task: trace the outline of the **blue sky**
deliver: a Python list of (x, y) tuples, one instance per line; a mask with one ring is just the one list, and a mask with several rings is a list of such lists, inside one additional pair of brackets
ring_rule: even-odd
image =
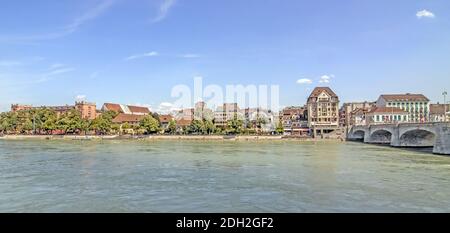
[(442, 101), (442, 90), (450, 90), (450, 0), (309, 0), (234, 0), (218, 1), (196, 0), (45, 0), (38, 1), (12, 0), (3, 2), (0, 11), (0, 111), (8, 110), (11, 103), (27, 103), (35, 105), (72, 104), (77, 96), (85, 96), (87, 100), (96, 102), (100, 105), (105, 102), (118, 102), (126, 104), (146, 104), (156, 110), (161, 103), (175, 101), (170, 95), (172, 87), (178, 84), (192, 85), (194, 76), (203, 76), (205, 84), (256, 84), (281, 85), (280, 105), (303, 105), (313, 86), (331, 86), (343, 101), (375, 100), (382, 93), (425, 93), (433, 102)]

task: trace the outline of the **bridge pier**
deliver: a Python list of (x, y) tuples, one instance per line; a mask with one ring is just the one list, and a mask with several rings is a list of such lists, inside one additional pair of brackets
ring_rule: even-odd
[(433, 153), (437, 154), (450, 155), (450, 129), (449, 125), (445, 125), (447, 126), (439, 127), (439, 129), (437, 131), (436, 141), (433, 149)]
[(401, 147), (400, 142), (400, 136), (399, 127), (395, 127), (393, 130), (391, 140), (391, 144), (389, 144), (393, 147)]

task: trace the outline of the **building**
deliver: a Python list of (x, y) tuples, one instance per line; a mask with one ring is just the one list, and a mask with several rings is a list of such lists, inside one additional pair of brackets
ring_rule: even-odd
[(307, 108), (306, 106), (302, 107), (297, 107), (291, 106), (293, 107), (288, 107), (283, 109), (280, 113), (279, 115), (281, 124), (282, 124), (284, 130), (284, 134), (286, 135), (299, 136), (308, 134), (309, 130), (308, 125), (308, 119)]
[(11, 112), (15, 112), (20, 111), (29, 110), (33, 108), (32, 105), (24, 105), (16, 104), (12, 104), (11, 107)]
[(97, 112), (96, 105), (95, 103), (91, 103), (84, 101), (79, 101), (75, 103), (75, 109), (79, 111), (81, 113), (81, 117), (84, 119), (93, 120), (98, 116)]
[(150, 115), (151, 113), (149, 108), (148, 107), (134, 106), (130, 105), (126, 105), (111, 103), (105, 103), (102, 107), (102, 111), (113, 111), (118, 113), (122, 113), (132, 115)]
[(243, 120), (244, 117), (242, 116), (241, 111), (237, 103), (224, 103), (223, 106), (217, 108), (217, 109), (214, 113), (214, 122), (216, 127), (224, 128), (227, 127), (229, 121), (233, 120), (236, 115), (239, 119)]
[(359, 115), (357, 120), (355, 115), (353, 114), (359, 114), (370, 111), (372, 108), (376, 106), (376, 102), (369, 102), (365, 101), (367, 102), (360, 102), (344, 103), (342, 107), (340, 108), (339, 112), (340, 126), (343, 127), (351, 126), (355, 125), (356, 120), (357, 121), (361, 121), (363, 117), (363, 116)]
[(315, 137), (319, 133), (322, 135), (326, 133), (330, 133), (339, 129), (339, 97), (328, 87), (316, 87), (312, 92), (309, 97), (307, 101), (308, 121), (308, 126)]
[(253, 129), (257, 130), (259, 132), (263, 132), (267, 133), (272, 132), (275, 130), (278, 116), (275, 116), (271, 110), (266, 109), (258, 107), (259, 108), (248, 108), (242, 109), (238, 115), (239, 119), (243, 120), (244, 125), (246, 128)]
[(429, 110), (430, 100), (422, 94), (412, 94), (408, 93), (406, 94), (386, 94), (380, 96), (376, 103), (377, 107), (388, 107), (399, 108), (407, 112), (409, 116), (408, 118), (409, 122), (426, 122), (430, 120), (429, 118), (430, 114)]
[(114, 123), (116, 123), (122, 125), (126, 123), (132, 126), (138, 126), (142, 119), (143, 119), (147, 116), (143, 115), (139, 115), (131, 114), (120, 113), (111, 121)]
[(208, 108), (205, 102), (201, 101), (195, 104), (194, 111), (194, 119), (197, 120), (213, 120), (214, 118), (214, 114), (212, 110)]
[(76, 111), (80, 112), (82, 118), (91, 120), (95, 119), (98, 115), (96, 108), (96, 104), (83, 101), (77, 101), (74, 105), (52, 106), (46, 106), (34, 107), (31, 105), (25, 105), (13, 104), (11, 107), (11, 111), (14, 112), (25, 110), (38, 109), (49, 109), (55, 111), (57, 116), (58, 117), (69, 111), (74, 110), (78, 110)]
[(430, 121), (433, 122), (450, 122), (450, 104), (446, 104), (446, 105), (437, 103), (439, 104), (430, 104)]
[(351, 117), (349, 125), (346, 126), (356, 126), (367, 125), (368, 123), (367, 118), (367, 114), (368, 112), (377, 107), (374, 107), (370, 108), (358, 108), (351, 112)]
[(399, 108), (395, 107), (375, 107), (370, 111), (366, 114), (366, 118), (367, 124), (390, 124), (405, 123), (409, 121), (409, 113)]
[(167, 129), (170, 123), (174, 118), (170, 115), (159, 115), (159, 119), (162, 129)]

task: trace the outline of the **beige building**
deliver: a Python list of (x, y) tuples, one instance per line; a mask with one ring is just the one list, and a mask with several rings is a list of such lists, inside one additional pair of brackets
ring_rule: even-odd
[(97, 116), (96, 104), (95, 103), (91, 103), (84, 101), (79, 101), (75, 103), (75, 109), (79, 111), (81, 113), (81, 117), (84, 119), (94, 120)]
[(80, 113), (82, 118), (91, 120), (95, 119), (98, 115), (96, 108), (96, 104), (83, 101), (77, 101), (74, 105), (52, 106), (46, 106), (34, 107), (31, 105), (25, 105), (13, 104), (11, 107), (11, 111), (14, 112), (26, 110), (37, 109), (49, 109), (55, 111), (58, 117), (65, 113), (75, 109), (76, 110)]
[(370, 111), (370, 110), (376, 106), (376, 102), (369, 102), (365, 101), (367, 102), (360, 102), (344, 103), (342, 107), (341, 107), (339, 111), (340, 119), (340, 126), (343, 127), (349, 127), (354, 125), (358, 122), (359, 125), (363, 119), (361, 115), (362, 113)]
[(242, 117), (241, 111), (237, 103), (224, 103), (223, 106), (217, 108), (217, 109), (214, 113), (214, 122), (216, 127), (220, 127), (225, 128), (230, 120), (233, 120), (234, 116), (237, 116), (238, 118), (243, 120), (243, 115)]
[(367, 123), (368, 125), (373, 124), (390, 124), (405, 123), (409, 121), (409, 113), (399, 108), (393, 107), (376, 107), (369, 111), (366, 115)]
[(430, 121), (433, 122), (450, 122), (450, 104), (445, 104), (447, 105), (441, 104), (430, 104)]
[(409, 116), (408, 119), (409, 122), (425, 122), (429, 121), (430, 107), (430, 100), (422, 94), (411, 94), (407, 93), (407, 94), (386, 94), (380, 96), (376, 103), (377, 107), (388, 107), (399, 108), (407, 112)]
[(313, 133), (313, 135), (328, 133), (335, 131), (339, 129), (339, 97), (328, 87), (316, 87), (312, 92), (308, 99), (307, 103), (308, 119), (308, 126)]

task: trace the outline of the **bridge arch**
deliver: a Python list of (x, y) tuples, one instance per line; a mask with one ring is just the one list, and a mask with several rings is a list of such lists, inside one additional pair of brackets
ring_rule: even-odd
[(392, 133), (390, 130), (381, 128), (382, 129), (377, 129), (373, 131), (370, 135), (370, 143), (383, 144), (389, 144), (391, 143), (393, 134)]
[(407, 131), (400, 135), (399, 142), (400, 146), (405, 147), (432, 147), (435, 145), (436, 139), (436, 133), (426, 129), (413, 129)]
[(352, 135), (352, 140), (360, 141), (364, 141), (365, 133), (367, 133), (363, 130), (361, 129), (359, 130), (355, 130)]

